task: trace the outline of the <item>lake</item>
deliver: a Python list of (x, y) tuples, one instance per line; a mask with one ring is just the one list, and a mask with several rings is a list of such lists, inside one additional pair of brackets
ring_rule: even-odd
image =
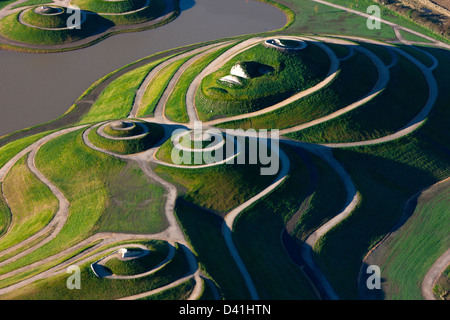
[(280, 28), (286, 23), (286, 16), (277, 9), (266, 4), (250, 0), (181, 0), (182, 12), (176, 20), (164, 26), (148, 31), (115, 35), (91, 47), (64, 53), (42, 54), (22, 53), (0, 50), (0, 136), (54, 119), (64, 113), (93, 82), (112, 71), (136, 60), (164, 50), (200, 42), (232, 36), (268, 31)]

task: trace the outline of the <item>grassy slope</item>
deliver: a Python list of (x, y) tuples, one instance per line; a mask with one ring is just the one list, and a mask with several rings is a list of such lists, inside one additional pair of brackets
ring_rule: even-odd
[(169, 289), (157, 294), (141, 299), (139, 300), (171, 300), (169, 301), (178, 300), (187, 300), (191, 294), (194, 288), (195, 284), (195, 280), (194, 279), (190, 279), (173, 288)]
[(26, 300), (100, 300), (104, 299), (111, 300), (152, 290), (168, 284), (181, 278), (188, 272), (188, 265), (183, 250), (178, 247), (174, 259), (164, 268), (149, 276), (135, 279), (125, 280), (114, 280), (100, 279), (95, 276), (92, 271), (89, 264), (85, 264), (81, 266), (81, 290), (68, 290), (66, 284), (68, 275), (64, 274), (60, 275), (37, 282), (5, 295), (1, 297), (9, 300), (13, 299)]
[(222, 219), (216, 215), (191, 204), (185, 201), (178, 201), (176, 207), (176, 215), (188, 240), (194, 249), (199, 263), (203, 271), (213, 278), (222, 296), (226, 299), (250, 299), (244, 280), (229, 251), (222, 234)]
[(7, 200), (12, 216), (12, 223), (11, 228), (7, 234), (2, 239), (0, 245), (0, 250), (5, 249), (24, 240), (45, 227), (52, 218), (58, 209), (58, 201), (47, 186), (42, 183), (29, 169), (26, 163), (26, 157), (24, 157), (13, 167), (4, 180), (2, 186), (4, 195)]
[[(137, 12), (132, 13), (123, 15), (100, 15), (104, 18), (112, 22), (116, 25), (127, 25), (143, 23), (149, 21), (153, 20), (159, 17), (164, 13), (165, 5), (164, 0), (153, 0), (148, 7), (144, 9)], [(142, 6), (139, 7), (142, 8)]]
[(34, 5), (46, 4), (50, 4), (53, 2), (50, 0), (29, 0), (17, 5), (16, 5), (12, 8), (17, 8), (22, 7)]
[(135, 164), (128, 164), (119, 174), (110, 177), (106, 184), (109, 190), (110, 201), (104, 213), (97, 223), (98, 228), (96, 228), (98, 232), (118, 232), (137, 233), (141, 234), (146, 233), (151, 233), (165, 229), (168, 225), (164, 215), (165, 197), (165, 190), (149, 178), (143, 175), (141, 170)]
[(135, 0), (115, 1), (93, 0), (71, 0), (72, 5), (78, 6), (82, 9), (99, 13), (122, 13), (130, 11), (136, 10), (143, 7), (147, 0)]
[(1, 147), (0, 148), (0, 167), (2, 167), (18, 153), (36, 141), (50, 133), (51, 132), (44, 132), (38, 134), (26, 137), (9, 143)]
[(103, 91), (89, 111), (80, 121), (80, 123), (85, 123), (98, 122), (104, 120), (117, 119), (126, 118), (132, 109), (136, 92), (148, 73), (158, 64), (170, 57), (166, 57), (136, 69), (125, 74), (113, 81)]
[(11, 217), (11, 212), (2, 194), (0, 194), (0, 237), (1, 237), (5, 234), (9, 227), (11, 223), (12, 215)]
[(67, 21), (70, 16), (64, 8), (58, 7), (63, 9), (64, 11), (60, 14), (53, 16), (47, 16), (39, 14), (34, 12), (34, 9), (26, 10), (23, 15), (23, 21), (34, 26), (42, 27), (47, 28), (63, 28), (67, 27)]
[[(294, 0), (275, 0), (294, 11), (296, 18), (288, 30), (288, 32), (296, 33), (337, 34), (361, 36), (380, 39), (395, 40), (396, 38), (392, 28), (386, 25), (382, 24), (380, 29), (369, 30), (366, 25), (367, 19), (324, 5), (312, 1)], [(382, 6), (381, 14), (381, 18), (401, 25), (442, 41), (448, 41), (440, 36), (404, 17)], [(357, 6), (355, 0), (330, 0), (329, 2), (337, 4), (348, 8), (352, 5), (352, 9), (365, 12), (368, 6), (373, 4), (380, 5), (375, 2), (370, 0), (359, 0)], [(315, 9), (317, 6), (317, 14)]]
[(1, 9), (14, 2), (18, 0), (0, 0), (0, 9)]
[(68, 219), (60, 233), (56, 238), (31, 254), (3, 268), (2, 272), (15, 269), (18, 265), (22, 265), (30, 261), (39, 260), (60, 250), (76, 243), (90, 235), (96, 222), (104, 211), (108, 201), (108, 191), (104, 184), (105, 177), (116, 174), (123, 168), (124, 164), (118, 160), (103, 155), (87, 148), (82, 141), (81, 132), (79, 131), (64, 135), (49, 142), (42, 146), (36, 157), (36, 167), (61, 190), (70, 204), (70, 210)]
[[(377, 73), (374, 65), (365, 55), (356, 52), (354, 56), (348, 60), (341, 62), (341, 69), (335, 80), (328, 85), (317, 92), (296, 101), (282, 108), (263, 115), (250, 118), (223, 123), (217, 126), (228, 128), (244, 128), (267, 129), (276, 128), (281, 129), (290, 127), (307, 122), (324, 116), (340, 109), (354, 102), (358, 99), (369, 93), (376, 81)], [(356, 84), (350, 87), (348, 83)], [(361, 64), (366, 67), (360, 68)]]
[(184, 123), (189, 122), (189, 120), (186, 109), (186, 93), (190, 84), (201, 71), (210, 63), (221, 54), (233, 46), (231, 45), (221, 49), (217, 50), (201, 58), (195, 62), (183, 73), (174, 89), (171, 93), (167, 101), (165, 112), (165, 116), (172, 121)]
[(290, 300), (305, 299), (311, 300), (317, 298), (307, 279), (300, 269), (292, 263), (280, 240), (280, 236), (285, 224), (297, 210), (305, 198), (310, 181), (306, 167), (298, 160), (297, 156), (290, 153), (291, 163), (291, 172), (285, 181), (277, 189), (257, 203), (239, 215), (235, 222), (235, 228), (233, 232), (233, 238), (236, 246), (252, 278), (261, 299), (286, 299)]
[(147, 246), (151, 252), (147, 255), (143, 257), (126, 261), (119, 260), (118, 258), (114, 258), (110, 260), (105, 263), (105, 267), (115, 275), (135, 275), (143, 273), (151, 270), (161, 262), (162, 262), (167, 255), (168, 251), (168, 245), (164, 242), (155, 240), (150, 242)]
[[(48, 134), (48, 131), (43, 133), (39, 134), (20, 139), (12, 142), (0, 148), (0, 168), (4, 165), (11, 159), (19, 152), (28, 146), (44, 136)], [(0, 236), (6, 231), (11, 221), (11, 214), (9, 209), (2, 195), (0, 198)]]
[(226, 212), (242, 203), (256, 194), (273, 181), (274, 177), (270, 176), (260, 176), (260, 170), (258, 165), (237, 165), (225, 164), (207, 168), (192, 170), (167, 167), (160, 165), (154, 171), (162, 176), (162, 177), (179, 185), (186, 191), (184, 198), (188, 201), (210, 210), (221, 212)]
[[(311, 197), (309, 200), (308, 205), (297, 221), (293, 232), (297, 239), (304, 241), (312, 232), (325, 223), (344, 207), (346, 194), (345, 193), (343, 183), (337, 174), (329, 165), (319, 158), (310, 154), (309, 156), (314, 165), (316, 173), (316, 177), (311, 179), (316, 179), (315, 183), (311, 182), (315, 186), (311, 191)], [(294, 190), (297, 188), (295, 185)]]
[(157, 143), (164, 135), (163, 129), (160, 125), (153, 123), (145, 123), (149, 129), (149, 133), (142, 137), (136, 139), (124, 140), (117, 140), (109, 139), (99, 135), (97, 132), (97, 128), (95, 128), (89, 133), (88, 137), (91, 142), (96, 146), (106, 150), (121, 154), (133, 154), (141, 152), (147, 150)]
[[(294, 54), (286, 54), (271, 48), (266, 48), (261, 44), (239, 54), (228, 62), (220, 69), (205, 77), (202, 81), (196, 94), (195, 101), (200, 119), (206, 120), (227, 115), (235, 115), (258, 110), (283, 100), (296, 93), (316, 84), (326, 73), (329, 63), (325, 54), (317, 47), (312, 45)], [(247, 62), (249, 61), (266, 65), (274, 69), (271, 72), (251, 79), (244, 79), (242, 85), (229, 87), (225, 84), (220, 84), (216, 81), (229, 73), (232, 66), (239, 62)]]
[[(419, 32), (423, 34), (442, 41), (448, 41), (446, 39), (426, 28), (421, 26), (417, 23), (385, 7), (374, 1), (370, 0), (358, 0), (358, 5), (356, 6), (354, 0), (329, 0), (327, 1), (333, 3), (349, 8), (366, 13), (367, 11), (367, 7), (374, 4), (381, 7), (381, 18)], [(408, 38), (415, 37), (410, 39), (421, 41), (427, 41), (422, 38), (407, 34), (405, 31), (401, 33)]]
[(142, 98), (140, 107), (138, 112), (138, 116), (145, 116), (152, 115), (164, 91), (172, 78), (176, 72), (181, 66), (185, 62), (191, 57), (189, 57), (176, 61), (171, 64), (159, 72), (155, 77), (150, 83), (145, 92)]
[(369, 249), (388, 232), (398, 219), (408, 198), (420, 190), (450, 176), (450, 169), (448, 165), (450, 158), (450, 136), (447, 129), (450, 112), (447, 106), (450, 94), (445, 88), (449, 74), (445, 71), (449, 66), (449, 53), (439, 49), (429, 49), (439, 60), (440, 66), (435, 72), (440, 92), (437, 102), (427, 123), (416, 132), (396, 141), (378, 146), (356, 148), (352, 150), (336, 150), (335, 155), (346, 167), (362, 196), (362, 201), (360, 205), (349, 217), (326, 235), (316, 248), (320, 263), (334, 287), (342, 298), (357, 298), (356, 281), (362, 258)]
[[(110, 204), (110, 192), (107, 183), (111, 178), (121, 174), (126, 164), (121, 161), (90, 149), (83, 143), (80, 130), (62, 136), (51, 141), (44, 145), (38, 153), (36, 159), (36, 164), (40, 171), (58, 187), (70, 203), (70, 210), (68, 219), (60, 233), (56, 238), (26, 257), (20, 259), (1, 269), (2, 273), (43, 258), (55, 253), (76, 243), (90, 235), (96, 230), (98, 221), (108, 208)], [(135, 221), (135, 226), (141, 224), (146, 232), (157, 232), (162, 230), (158, 226), (143, 224), (148, 217), (140, 221)]]
[(423, 75), (417, 67), (403, 57), (399, 57), (398, 64), (391, 69), (391, 78), (386, 88), (376, 97), (364, 105), (354, 110), (339, 117), (307, 129), (287, 135), (289, 137), (298, 140), (315, 143), (325, 143), (358, 141), (378, 138), (392, 133), (403, 127), (417, 115), (426, 103), (428, 87), (425, 79)]
[(448, 230), (445, 226), (449, 226), (450, 216), (450, 212), (448, 209), (450, 206), (450, 191), (447, 183), (447, 187), (443, 187), (438, 190), (431, 192), (425, 192), (419, 199), (413, 214), (400, 231), (391, 241), (389, 248), (386, 250), (387, 256), (384, 257), (384, 264), (379, 266), (383, 271), (383, 276), (387, 281), (386, 285), (389, 286), (387, 299), (415, 300), (422, 299), (420, 285), (427, 271), (432, 265), (450, 246), (450, 237)]
[[(347, 14), (347, 13), (337, 9), (311, 1), (297, 0), (275, 0), (278, 2), (290, 8), (295, 14), (295, 20), (285, 32), (295, 34), (301, 33), (324, 34), (336, 34), (368, 37), (372, 38), (393, 40), (396, 39), (395, 35), (391, 27), (382, 24), (380, 30), (369, 30), (366, 25), (367, 19), (359, 16)], [(315, 6), (318, 10), (317, 15), (315, 12)]]
[(96, 17), (92, 17), (88, 16), (81, 29), (74, 29), (70, 30), (66, 29), (60, 30), (44, 30), (26, 26), (18, 22), (18, 18), (19, 12), (10, 15), (0, 20), (0, 35), (6, 38), (25, 43), (47, 45), (52, 45), (68, 43), (76, 41), (88, 36), (97, 29), (98, 24), (104, 23), (103, 19)]

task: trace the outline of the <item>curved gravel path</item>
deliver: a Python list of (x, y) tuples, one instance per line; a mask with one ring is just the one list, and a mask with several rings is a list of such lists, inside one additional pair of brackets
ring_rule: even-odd
[[(253, 112), (231, 117), (221, 118), (216, 120), (206, 121), (205, 125), (211, 126), (226, 122), (244, 119), (264, 114), (281, 108), (297, 100), (307, 96), (322, 89), (335, 79), (338, 73), (339, 65), (339, 60), (332, 49), (318, 41), (304, 37), (284, 36), (279, 36), (278, 38), (283, 39), (308, 41), (313, 42), (323, 50), (328, 55), (330, 62), (330, 67), (325, 79), (314, 86), (296, 94), (272, 106)], [(188, 108), (188, 113), (192, 124), (192, 121), (198, 121), (198, 117), (195, 106), (195, 95), (202, 79), (206, 76), (221, 68), (224, 64), (240, 53), (264, 41), (265, 40), (275, 38), (273, 37), (266, 38), (253, 38), (242, 43), (232, 48), (219, 57), (200, 73), (190, 87), (186, 96), (186, 101)]]
[[(231, 41), (229, 42), (208, 45), (179, 54), (162, 62), (153, 68), (146, 77), (140, 86), (136, 93), (132, 109), (128, 117), (131, 118), (136, 118), (140, 108), (142, 99), (149, 86), (158, 73), (166, 67), (175, 62), (181, 59), (187, 58), (192, 55), (196, 55), (191, 59), (187, 61), (192, 63), (196, 60), (209, 53), (221, 47), (231, 43)], [(165, 96), (167, 90), (171, 91), (180, 75), (178, 72), (171, 78), (177, 80), (174, 82), (171, 81), (168, 86), (160, 100), (163, 101), (156, 106), (154, 113), (154, 118), (160, 118), (163, 114), (162, 110), (167, 98)], [(185, 70), (189, 66), (187, 62), (179, 69)]]
[(388, 83), (390, 78), (390, 74), (389, 70), (377, 55), (376, 55), (371, 51), (360, 46), (355, 46), (354, 43), (342, 41), (341, 39), (336, 39), (320, 37), (315, 37), (322, 41), (331, 43), (352, 45), (352, 48), (366, 55), (370, 59), (377, 69), (378, 73), (378, 79), (371, 91), (363, 97), (355, 102), (328, 115), (290, 128), (280, 130), (280, 134), (282, 135), (299, 131), (320, 124), (338, 117), (351, 111), (365, 104), (381, 93)]
[[(145, 174), (165, 187), (168, 193), (165, 211), (170, 227), (166, 230), (156, 235), (130, 235), (107, 233), (97, 234), (53, 256), (1, 276), (0, 279), (26, 271), (69, 254), (95, 241), (102, 240), (100, 243), (68, 260), (37, 275), (6, 288), (0, 289), (0, 294), (11, 291), (19, 287), (55, 274), (65, 272), (62, 268), (73, 261), (83, 261), (92, 260), (93, 256), (99, 256), (109, 249), (85, 258), (89, 254), (108, 243), (113, 243), (131, 239), (158, 239), (168, 241), (175, 241), (182, 244), (190, 263), (191, 271), (187, 276), (165, 287), (135, 296), (126, 298), (141, 298), (175, 286), (194, 277), (197, 283), (190, 298), (197, 298), (200, 294), (202, 285), (200, 272), (196, 261), (175, 218), (173, 211), (177, 193), (176, 188), (162, 179), (152, 171), (148, 164), (153, 158), (156, 148), (136, 155), (121, 156), (95, 147), (88, 141), (87, 134), (94, 126), (83, 133), (83, 138), (86, 144), (93, 149), (122, 159), (136, 161), (140, 166)], [(281, 142), (290, 145), (295, 145), (319, 156), (332, 166), (343, 181), (347, 195), (347, 199), (345, 207), (341, 212), (310, 235), (305, 242), (302, 254), (308, 265), (313, 271), (321, 286), (325, 288), (330, 299), (338, 299), (338, 297), (324, 276), (314, 263), (311, 253), (314, 246), (318, 239), (343, 220), (354, 210), (360, 199), (357, 191), (350, 177), (343, 167), (332, 155), (332, 148), (363, 146), (392, 141), (408, 134), (420, 127), (426, 119), (437, 97), (437, 85), (432, 73), (437, 66), (437, 61), (431, 54), (432, 65), (428, 68), (419, 61), (403, 51), (393, 47), (391, 52), (402, 55), (414, 63), (424, 74), (429, 87), (429, 96), (426, 104), (422, 110), (414, 119), (398, 132), (379, 139), (341, 144), (335, 144), (313, 145), (282, 138)], [(258, 294), (250, 276), (232, 241), (232, 231), (235, 218), (249, 206), (268, 194), (283, 182), (289, 171), (289, 158), (280, 150), (281, 169), (274, 182), (260, 193), (228, 213), (224, 220), (223, 231), (225, 239), (231, 253), (244, 277), (245, 281), (253, 299), (258, 299)], [(263, 40), (262, 38), (253, 38), (237, 45), (223, 54), (206, 68), (202, 72), (190, 85), (186, 99), (188, 113), (191, 124), (198, 118), (194, 102), (195, 91), (203, 77), (217, 69), (236, 55)], [(30, 168), (39, 179), (48, 185), (60, 202), (60, 211), (64, 212), (64, 208), (68, 204), (64, 197), (34, 166), (34, 157), (39, 145), (35, 143), (18, 154), (4, 166), (0, 170), (0, 182), (13, 165), (23, 156), (30, 152), (28, 164)], [(436, 278), (448, 262), (450, 253), (449, 249), (433, 266), (427, 274), (422, 285), (424, 296), (428, 294)], [(378, 60), (376, 64), (379, 72), (379, 78), (374, 89), (380, 87), (383, 82), (387, 82), (389, 77), (389, 69), (396, 61), (393, 54), (393, 61), (388, 67)], [(428, 38), (419, 33), (381, 19), (381, 22), (392, 26), (400, 41), (406, 44), (410, 44), (400, 34), (399, 29)], [(320, 3), (366, 17), (369, 15), (320, 0), (312, 0)], [(49, 140), (59, 135), (82, 128), (77, 127), (63, 130), (43, 138)], [(430, 38), (435, 45), (450, 49), (450, 46)], [(171, 79), (171, 86), (176, 84), (176, 80), (181, 73)], [(130, 117), (135, 116), (139, 103), (132, 111)], [(158, 119), (163, 113), (159, 106), (158, 111)], [(149, 75), (145, 80), (149, 82), (153, 79)], [(339, 65), (339, 59), (331, 63)], [(347, 37), (359, 40), (363, 38)], [(137, 93), (136, 102), (140, 99)], [(0, 16), (5, 12), (1, 9)], [(141, 98), (144, 91), (140, 91)], [(57, 224), (63, 226), (62, 221)], [(193, 53), (188, 51), (186, 55)], [(41, 243), (35, 246), (40, 247)]]
[[(12, 262), (36, 250), (53, 239), (58, 235), (65, 223), (69, 212), (69, 203), (59, 189), (44, 176), (36, 167), (34, 161), (36, 154), (40, 147), (49, 141), (70, 132), (78, 130), (85, 126), (80, 126), (63, 130), (47, 135), (20, 152), (3, 166), (0, 170), (0, 181), (2, 182), (12, 167), (24, 156), (29, 153), (27, 164), (32, 173), (44, 184), (47, 186), (57, 199), (59, 204), (58, 211), (48, 225), (40, 231), (28, 238), (0, 252), (0, 256), (6, 255), (23, 247), (33, 241), (47, 234), (47, 237), (31, 247), (1, 262), (0, 263), (0, 267)], [(14, 223), (14, 216), (12, 223)]]
[(427, 300), (436, 300), (433, 293), (433, 289), (437, 280), (444, 271), (450, 264), (450, 249), (448, 249), (432, 266), (428, 271), (425, 276), (421, 285), (421, 289), (423, 297)]

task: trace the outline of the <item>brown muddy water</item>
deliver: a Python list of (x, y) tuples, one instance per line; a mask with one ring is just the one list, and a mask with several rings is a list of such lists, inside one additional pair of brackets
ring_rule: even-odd
[(42, 54), (31, 54), (0, 50), (0, 136), (54, 119), (64, 113), (93, 82), (112, 71), (134, 61), (158, 52), (185, 45), (233, 36), (268, 31), (280, 28), (286, 23), (286, 17), (277, 9), (266, 4), (250, 0), (181, 0), (182, 11), (179, 17), (171, 23), (153, 30), (112, 36), (93, 46), (84, 49), (64, 53)]

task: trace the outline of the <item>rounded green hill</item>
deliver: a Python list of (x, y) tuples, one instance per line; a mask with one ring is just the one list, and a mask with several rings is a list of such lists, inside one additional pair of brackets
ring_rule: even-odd
[(225, 116), (229, 116), (256, 111), (277, 103), (297, 93), (315, 85), (325, 76), (330, 64), (328, 57), (320, 48), (312, 44), (307, 46), (303, 49), (287, 53), (259, 44), (235, 56), (219, 69), (206, 76), (202, 81), (196, 93), (195, 101), (199, 116), (203, 120), (208, 120)]
[(164, 136), (164, 129), (158, 124), (138, 121), (124, 120), (104, 124), (93, 128), (88, 135), (89, 139), (96, 147), (112, 152), (120, 154), (135, 154), (149, 149), (155, 145)]

